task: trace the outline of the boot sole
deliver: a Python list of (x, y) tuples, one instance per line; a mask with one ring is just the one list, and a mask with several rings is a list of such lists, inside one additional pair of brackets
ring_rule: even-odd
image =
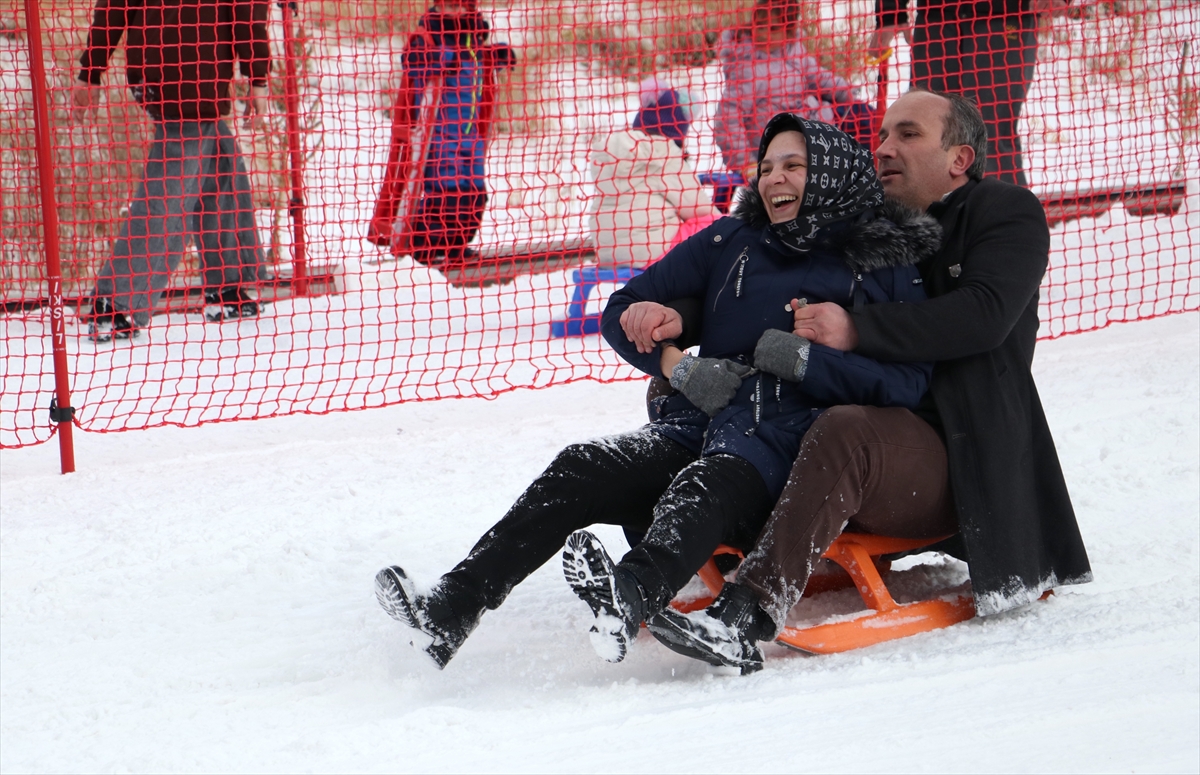
[(378, 603), (391, 618), (413, 629), (419, 629), (412, 603), (412, 597), (415, 593), (411, 582), (400, 567), (390, 567), (379, 571), (375, 578), (375, 592)]
[(616, 601), (614, 565), (598, 539), (588, 531), (577, 531), (568, 538), (562, 557), (564, 575), (573, 592), (591, 608), (595, 621), (589, 632), (593, 648), (601, 658), (614, 663), (621, 662), (629, 652), (631, 639)]
[(92, 342), (96, 344), (101, 344), (113, 342), (115, 340), (130, 340), (136, 338), (139, 333), (139, 329), (128, 329), (114, 330), (106, 332), (98, 332), (93, 325), (89, 324), (87, 338)]
[[(257, 309), (252, 313), (244, 313), (239, 309), (231, 314), (227, 308), (223, 305), (206, 305), (204, 315), (206, 321), (212, 323), (232, 322), (238, 320), (257, 318), (263, 313), (266, 307), (267, 302), (256, 301)], [(222, 307), (218, 310), (213, 308), (218, 306)]]
[(441, 637), (420, 628), (413, 603), (415, 589), (401, 567), (393, 566), (379, 571), (375, 578), (375, 592), (377, 601), (388, 615), (422, 637), (425, 643), (420, 644), (415, 637), (409, 640), (410, 645), (427, 656), (439, 670), (443, 669), (456, 653), (457, 649), (450, 647)]

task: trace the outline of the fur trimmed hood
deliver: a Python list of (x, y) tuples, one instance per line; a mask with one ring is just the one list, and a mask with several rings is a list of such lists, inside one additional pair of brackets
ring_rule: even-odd
[[(840, 254), (848, 267), (857, 272), (867, 272), (886, 267), (914, 265), (934, 254), (941, 246), (943, 234), (940, 224), (932, 217), (891, 200), (886, 200), (884, 206), (873, 212), (876, 217), (865, 221), (861, 215), (854, 219), (837, 223), (826, 229), (827, 236), (818, 239), (816, 246), (830, 249)], [(730, 215), (755, 228), (766, 229), (770, 224), (765, 205), (754, 183), (742, 187), (742, 195)]]

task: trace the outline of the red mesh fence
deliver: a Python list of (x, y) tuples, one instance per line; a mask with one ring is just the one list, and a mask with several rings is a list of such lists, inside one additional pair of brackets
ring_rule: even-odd
[[(784, 108), (838, 123), (868, 142), (881, 108), (916, 81), (978, 97), (993, 133), (992, 173), (1029, 186), (1044, 201), (1052, 226), (1051, 264), (1041, 291), (1044, 338), (1200, 307), (1198, 155), (1200, 6), (1190, 1), (1128, 0), (1057, 8), (1048, 0), (992, 0), (1016, 13), (965, 20), (987, 3), (759, 0), (732, 2), (452, 2), (433, 8), (408, 0), (341, 2), (102, 2), (99, 15), (86, 2), (30, 1), (39, 14), (50, 102), (48, 135), (59, 226), (69, 384), (80, 429), (106, 431), (363, 408), (414, 400), (484, 395), (581, 379), (616, 380), (637, 377), (596, 335), (597, 312), (612, 289), (714, 215), (750, 162), (763, 115)], [(46, 413), (54, 388), (50, 301), (37, 159), (27, 6), (0, 4), (0, 290), (4, 303), (0, 447), (39, 444), (55, 433)], [(231, 78), (229, 104), (212, 83)]]

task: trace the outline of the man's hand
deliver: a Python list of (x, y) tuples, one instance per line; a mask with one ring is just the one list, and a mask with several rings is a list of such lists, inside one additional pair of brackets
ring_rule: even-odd
[(896, 35), (900, 34), (907, 44), (911, 42), (911, 27), (907, 25), (889, 25), (875, 29), (868, 42), (867, 50), (868, 56), (875, 60), (879, 60), (892, 48)]
[(82, 124), (89, 113), (94, 117), (99, 101), (99, 94), (101, 87), (78, 81), (72, 86), (70, 114), (71, 121), (76, 124)]
[(679, 337), (683, 332), (683, 323), (681, 315), (675, 310), (654, 302), (635, 302), (625, 309), (620, 318), (620, 324), (629, 341), (635, 344), (639, 353), (651, 353), (660, 342)]
[(794, 310), (794, 333), (809, 340), (814, 343), (824, 345), (838, 350), (851, 351), (858, 345), (858, 335), (853, 322), (846, 310), (834, 303), (820, 303), (800, 307)]
[(244, 126), (258, 130), (262, 129), (265, 117), (269, 112), (268, 87), (251, 87), (249, 96), (246, 103)]

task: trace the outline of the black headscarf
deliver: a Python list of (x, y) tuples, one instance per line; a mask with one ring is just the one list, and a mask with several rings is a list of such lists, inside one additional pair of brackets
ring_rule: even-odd
[(808, 251), (821, 228), (846, 220), (882, 205), (884, 197), (882, 187), (875, 173), (872, 154), (844, 132), (826, 123), (805, 119), (790, 113), (782, 113), (773, 117), (764, 129), (759, 148), (760, 164), (772, 139), (784, 131), (799, 131), (807, 141), (808, 171), (803, 199), (797, 218), (786, 222), (771, 224), (770, 228), (783, 243), (799, 251)]

